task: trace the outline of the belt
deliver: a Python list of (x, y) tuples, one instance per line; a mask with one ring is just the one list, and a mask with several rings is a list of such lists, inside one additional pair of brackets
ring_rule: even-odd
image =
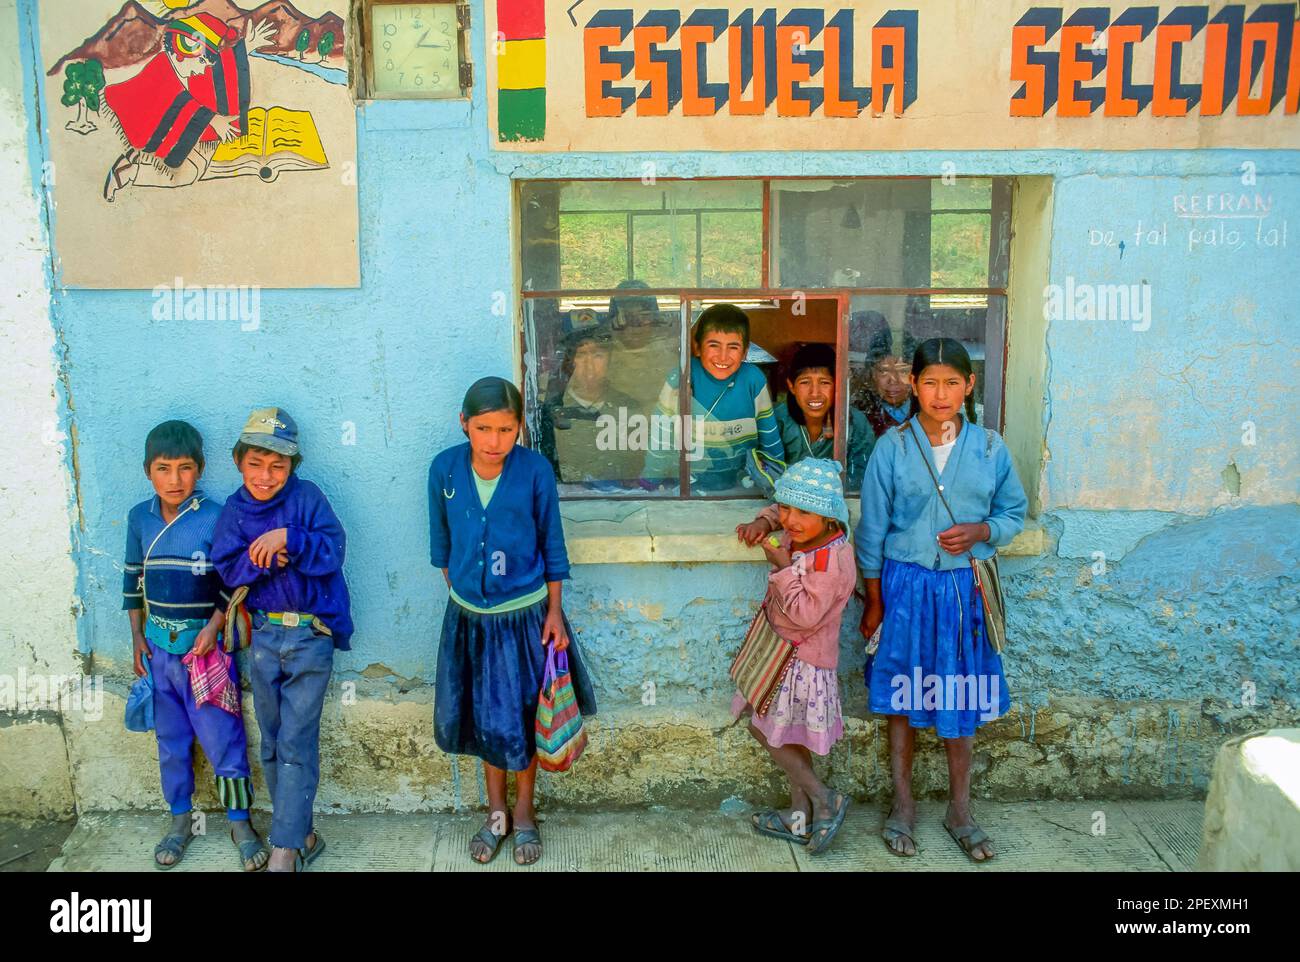
[(316, 616), (311, 613), (289, 611), (285, 612), (263, 612), (270, 623), (290, 627), (297, 627), (303, 624), (311, 625), (316, 620)]

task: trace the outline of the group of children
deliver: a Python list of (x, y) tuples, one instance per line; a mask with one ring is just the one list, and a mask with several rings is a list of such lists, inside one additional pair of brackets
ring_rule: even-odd
[[(913, 729), (932, 726), (946, 742), (952, 795), (945, 826), (973, 860), (990, 859), (994, 849), (969, 812), (969, 773), (974, 729), (1008, 708), (1001, 665), (984, 632), (982, 603), (968, 563), (1009, 542), (1022, 528), (1027, 500), (999, 436), (975, 425), (971, 359), (956, 340), (934, 339), (919, 345), (912, 361), (910, 417), (878, 441), (862, 471), (862, 514), (851, 542), (840, 466), (816, 446), (775, 480), (775, 502), (736, 532), (744, 544), (760, 545), (770, 565), (764, 606), (775, 632), (795, 646), (795, 655), (769, 707), (756, 713), (738, 694), (732, 708), (790, 781), (790, 807), (753, 815), (754, 830), (824, 852), (842, 825), (850, 800), (818, 779), (810, 755), (826, 755), (844, 733), (837, 671), (841, 618), (861, 574), (866, 581), (862, 637), (880, 636), (868, 673), (871, 711), (888, 715), (895, 799), (883, 836), (895, 854), (914, 855), (915, 808), (910, 789)], [(172, 420), (154, 429), (146, 441), (145, 469), (157, 495), (132, 509), (128, 526), (125, 607), (130, 609), (138, 675), (152, 664), (162, 783), (174, 821), (154, 853), (159, 869), (178, 863), (191, 837), (192, 744), (196, 735), (212, 763), (244, 870), (301, 871), (325, 849), (311, 816), (319, 775), (319, 730), (334, 650), (348, 650), (352, 628), (343, 565), (346, 535), (321, 490), (296, 474), (301, 459), (296, 424), (282, 409), (253, 411), (232, 452), (244, 484), (220, 507), (196, 487), (203, 470), (202, 439), (190, 425)], [(428, 477), (431, 563), (443, 573), (449, 591), (437, 661), (434, 731), (439, 748), (483, 760), (489, 816), (468, 847), (471, 859), (486, 864), (513, 833), (513, 860), (530, 865), (543, 854), (534, 805), (536, 717), (549, 649), (566, 652), (575, 696), (583, 716), (596, 714), (594, 690), (573, 628), (563, 613), (562, 585), (569, 573), (554, 469), (545, 456), (517, 443), (524, 420), (521, 392), (509, 381), (488, 376), (469, 387), (459, 417), (466, 441), (435, 456)], [(744, 379), (747, 318), (733, 305), (716, 305), (697, 321), (693, 367), (716, 388), (712, 411), (749, 429), (714, 432), (701, 476), (732, 471), (758, 447), (778, 450), (780, 430), (770, 408), (750, 419), (720, 409), (733, 388), (752, 405), (765, 394)], [(248, 613), (251, 641), (249, 668), (272, 813), (269, 854), (247, 820), (252, 792), (241, 716), (210, 701), (197, 708), (191, 690), (196, 660), (238, 647), (239, 623), (226, 625), (227, 611)], [(900, 705), (895, 679), (915, 673), (979, 674), (996, 680), (1001, 699), (992, 711), (917, 700)], [(802, 410), (817, 414), (834, 404), (834, 382), (802, 384), (794, 373)], [(821, 372), (826, 359), (817, 355), (801, 371)], [(235, 661), (227, 656), (229, 683), (239, 690)], [(515, 772), (515, 802), (509, 805), (507, 775)]]

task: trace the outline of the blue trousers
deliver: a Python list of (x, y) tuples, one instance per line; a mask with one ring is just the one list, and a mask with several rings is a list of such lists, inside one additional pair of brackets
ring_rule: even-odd
[(293, 627), (271, 624), (260, 612), (254, 614), (251, 653), (251, 681), (261, 738), (261, 760), (272, 804), (271, 844), (278, 847), (303, 848), (312, 829), (313, 806), (319, 780), (319, 751), (320, 719), (331, 673), (334, 648), (332, 638), (317, 633), (308, 625)]
[[(252, 798), (252, 786), (247, 756), (246, 737), (242, 719), (210, 703), (196, 708), (183, 656), (170, 653), (149, 642), (154, 689), (154, 706), (162, 790), (173, 816), (191, 811), (194, 788), (193, 746), (196, 736), (214, 770), (218, 794), (231, 820), (247, 820)], [(232, 681), (238, 686), (238, 668), (231, 662)]]

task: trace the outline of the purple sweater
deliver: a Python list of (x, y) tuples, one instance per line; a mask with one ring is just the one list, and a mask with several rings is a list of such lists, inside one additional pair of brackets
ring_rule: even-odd
[[(347, 536), (322, 491), (313, 483), (291, 475), (284, 487), (269, 501), (258, 501), (242, 486), (228, 498), (214, 531), (212, 543), (213, 562), (227, 587), (249, 586), (246, 607), (266, 611), (291, 611), (313, 613), (331, 629), (335, 648), (348, 651), (353, 630), (348, 590), (342, 570)], [(265, 532), (282, 527), (287, 529), (288, 568), (275, 565), (269, 570), (257, 568), (248, 557), (248, 546)]]

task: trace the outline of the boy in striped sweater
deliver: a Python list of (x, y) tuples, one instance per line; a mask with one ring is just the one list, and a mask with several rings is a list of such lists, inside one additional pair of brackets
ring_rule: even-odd
[[(196, 487), (205, 466), (200, 432), (184, 421), (168, 421), (157, 426), (147, 435), (144, 468), (157, 494), (132, 508), (128, 516), (122, 606), (130, 615), (136, 676), (152, 673), (154, 710), (162, 788), (172, 816), (171, 826), (153, 852), (156, 868), (167, 870), (179, 862), (192, 838), (193, 744), (197, 737), (216, 775), (218, 796), (227, 809), (232, 838), (245, 871), (256, 871), (266, 866), (270, 854), (248, 820), (252, 791), (243, 718), (212, 702), (196, 706), (185, 657), (192, 652), (201, 657), (216, 648), (225, 620), (223, 583), (212, 564), (212, 538), (222, 506)], [(233, 658), (228, 669), (237, 692), (239, 681)]]
[(784, 451), (764, 373), (755, 365), (744, 361), (749, 345), (749, 322), (746, 314), (732, 303), (710, 305), (695, 323), (691, 364), (691, 420), (678, 431), (679, 395), (679, 373), (671, 373), (662, 389), (651, 430), (652, 437), (644, 475), (651, 482), (664, 483), (677, 476), (679, 449), (685, 445), (692, 493), (704, 494), (724, 491), (741, 486), (750, 452), (757, 448), (774, 461), (783, 462)]

